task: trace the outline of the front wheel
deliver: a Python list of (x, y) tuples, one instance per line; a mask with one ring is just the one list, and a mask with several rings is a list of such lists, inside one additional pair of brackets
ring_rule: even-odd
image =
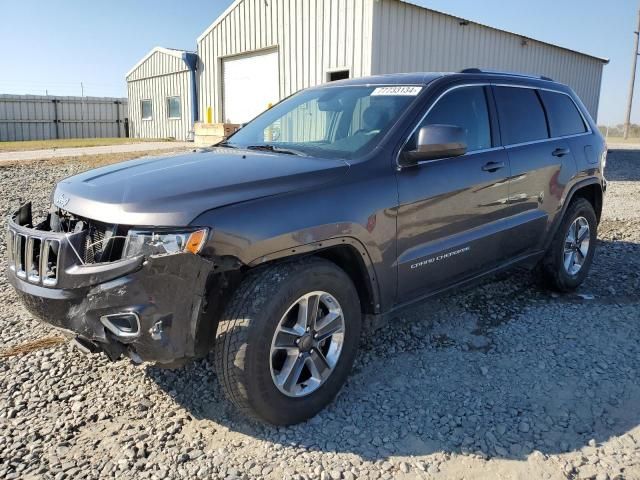
[(215, 349), (215, 363), (218, 377), (227, 396), (241, 411), (260, 420), (279, 425), (288, 425), (303, 421), (313, 416), (331, 402), (346, 379), (354, 361), (360, 337), (361, 313), (357, 291), (347, 274), (331, 262), (321, 259), (311, 259), (277, 265), (249, 274), (236, 291), (218, 326)]
[(588, 274), (593, 258), (596, 243), (598, 222), (593, 206), (586, 199), (578, 198), (572, 202), (566, 212), (541, 265), (542, 274), (545, 285), (555, 290), (565, 292), (573, 290), (582, 284)]

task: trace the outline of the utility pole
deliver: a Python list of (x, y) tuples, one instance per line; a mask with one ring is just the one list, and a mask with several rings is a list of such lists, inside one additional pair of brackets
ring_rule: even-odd
[(639, 44), (640, 38), (640, 8), (638, 11), (638, 21), (636, 29), (634, 33), (635, 38), (634, 45), (634, 49), (632, 66), (632, 70), (628, 100), (626, 121), (624, 127), (624, 139), (628, 139), (630, 128), (633, 99), (637, 66)]

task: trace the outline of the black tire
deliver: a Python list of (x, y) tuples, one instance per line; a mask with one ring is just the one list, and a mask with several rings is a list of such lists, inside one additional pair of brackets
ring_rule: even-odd
[[(593, 259), (597, 236), (598, 221), (593, 207), (590, 202), (583, 198), (577, 198), (571, 203), (566, 212), (549, 248), (540, 264), (543, 286), (561, 292), (568, 292), (574, 290), (582, 284), (588, 274)], [(580, 217), (586, 219), (589, 226), (589, 250), (580, 269), (576, 274), (570, 274), (565, 267), (564, 260), (565, 239), (573, 222)]]
[[(351, 370), (359, 344), (362, 316), (357, 292), (352, 282), (345, 272), (329, 261), (317, 257), (260, 269), (249, 274), (234, 293), (219, 323), (216, 335), (215, 350), (215, 367), (220, 383), (228, 398), (241, 412), (261, 421), (277, 425), (291, 425), (311, 418), (331, 402), (342, 386)], [(292, 304), (303, 295), (316, 291), (325, 291), (338, 301), (343, 312), (344, 324), (344, 341), (341, 353), (331, 374), (319, 388), (306, 396), (297, 398), (284, 395), (275, 384), (271, 376), (270, 351), (272, 339), (280, 320)]]

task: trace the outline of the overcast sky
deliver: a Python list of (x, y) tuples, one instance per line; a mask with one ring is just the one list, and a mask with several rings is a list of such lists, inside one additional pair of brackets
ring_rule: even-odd
[[(104, 96), (126, 96), (125, 73), (145, 54), (156, 45), (194, 50), (197, 36), (230, 4), (231, 0), (119, 0), (99, 1), (77, 0), (4, 0), (1, 9), (0, 43), (2, 50), (0, 61), (0, 93), (71, 95), (80, 95), (83, 82), (85, 95)], [(605, 67), (598, 123), (614, 124), (623, 122), (631, 67), (633, 42), (638, 0), (510, 0), (415, 0), (417, 4), (570, 48), (611, 59), (611, 63)], [(633, 112), (633, 121), (640, 124), (640, 76), (636, 90), (637, 100)]]

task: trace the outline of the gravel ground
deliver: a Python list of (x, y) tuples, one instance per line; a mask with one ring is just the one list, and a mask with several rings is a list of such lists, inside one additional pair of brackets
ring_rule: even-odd
[[(134, 366), (127, 361), (110, 363), (102, 356), (87, 358), (67, 344), (0, 359), (0, 478), (237, 478), (294, 479), (461, 478), (640, 479), (640, 151), (618, 150), (609, 155), (609, 191), (592, 273), (578, 293), (558, 296), (539, 289), (529, 273), (519, 271), (487, 281), (484, 285), (404, 311), (394, 323), (364, 342), (354, 372), (336, 401), (312, 421), (290, 428), (273, 428), (247, 422), (225, 402), (215, 379), (210, 358), (172, 372), (146, 365)], [(44, 209), (55, 180), (86, 168), (85, 163), (70, 161), (51, 165), (40, 163), (0, 168), (0, 194), (3, 215), (28, 198)], [(2, 272), (0, 276), (0, 338), (3, 349), (56, 334), (51, 328), (35, 322), (17, 301)], [(0, 247), (4, 271), (4, 243)]]

